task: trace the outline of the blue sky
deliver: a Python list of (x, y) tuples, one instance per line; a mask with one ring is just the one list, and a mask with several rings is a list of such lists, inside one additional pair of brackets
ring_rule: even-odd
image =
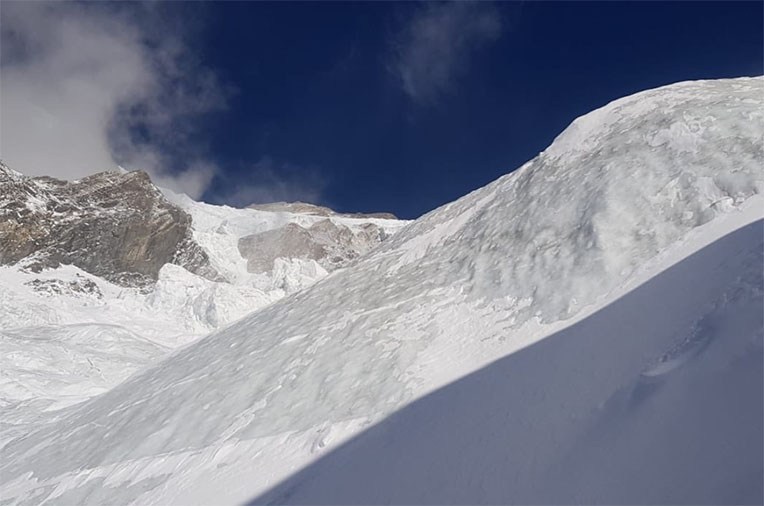
[[(47, 141), (38, 137), (39, 125), (9, 137), (10, 119), (2, 123), (0, 154), (23, 171), (56, 173), (55, 165), (70, 156), (72, 171), (59, 174), (63, 177), (109, 164), (108, 158), (129, 168), (146, 168), (158, 179), (210, 202), (238, 205), (267, 200), (309, 200), (345, 211), (390, 211), (406, 218), (416, 217), (487, 183), (517, 167), (545, 148), (574, 118), (621, 96), (677, 81), (763, 74), (762, 2), (706, 2), (344, 3), (299, 3), (222, 2), (108, 6), (77, 5), (62, 14), (59, 7), (6, 9), (0, 18), (3, 28), (3, 108), (19, 111), (14, 126), (29, 116), (19, 103), (46, 109), (48, 117), (64, 114), (49, 104), (73, 103), (72, 110), (85, 111), (100, 106), (93, 114), (68, 113), (65, 144), (61, 134)], [(38, 41), (46, 24), (64, 16), (82, 35), (63, 33)], [(50, 87), (33, 96), (28, 82), (49, 75)], [(28, 145), (42, 147), (36, 166), (23, 158)], [(84, 83), (77, 93), (56, 84), (68, 80)], [(92, 100), (94, 87), (106, 97), (102, 102)], [(104, 152), (99, 158), (88, 159), (89, 150)], [(79, 133), (72, 123), (93, 125)], [(44, 150), (62, 141), (60, 152)], [(101, 134), (102, 142), (84, 142)], [(116, 29), (102, 30), (108, 20)]]

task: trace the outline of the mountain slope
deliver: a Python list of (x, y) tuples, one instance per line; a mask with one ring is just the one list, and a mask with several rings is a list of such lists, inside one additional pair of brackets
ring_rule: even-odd
[(257, 499), (254, 504), (719, 504), (762, 504), (764, 473), (762, 458), (764, 419), (763, 349), (764, 345), (763, 280), (764, 222), (758, 221), (727, 235), (690, 256), (585, 319), (419, 399)]
[[(1, 496), (21, 503), (52, 499), (62, 503), (102, 501), (152, 503), (229, 502), (247, 500), (370, 423), (378, 421), (414, 399), (556, 331), (606, 305), (714, 239), (762, 217), (762, 79), (680, 83), (622, 99), (577, 120), (545, 152), (515, 172), (421, 218), (391, 238), (359, 262), (192, 345), (93, 400), (60, 413), (57, 419), (5, 444), (0, 472), (4, 483)], [(671, 332), (645, 345), (628, 369), (602, 379), (604, 390), (590, 399), (604, 401), (638, 373), (683, 342), (692, 323), (707, 314), (706, 306), (732, 285), (727, 276), (749, 276), (735, 260), (714, 274), (716, 281), (687, 291), (694, 303), (665, 324)], [(742, 259), (756, 253), (759, 242), (744, 241)], [(564, 421), (573, 413), (562, 406), (558, 415)], [(489, 388), (502, 390), (502, 382), (492, 382)], [(575, 354), (567, 366), (578, 368)], [(511, 463), (511, 454), (497, 454)]]
[[(103, 392), (176, 348), (315, 282), (333, 270), (348, 265), (407, 223), (402, 220), (376, 218), (302, 215), (302, 210), (261, 211), (203, 204), (155, 187), (144, 172), (104, 172), (71, 182), (22, 176), (0, 162), (0, 265), (0, 289), (0, 354), (5, 358), (0, 373), (0, 419), (10, 432), (24, 432), (25, 424), (43, 414), (82, 401)], [(321, 255), (304, 259), (299, 250), (262, 237), (291, 227), (328, 230), (334, 234), (322, 234)], [(273, 250), (268, 268), (255, 273), (247, 272), (247, 259), (236, 243), (257, 237), (259, 245)]]

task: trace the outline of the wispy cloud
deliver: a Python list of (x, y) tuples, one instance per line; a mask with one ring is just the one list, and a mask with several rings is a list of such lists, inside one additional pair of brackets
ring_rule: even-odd
[(3, 4), (0, 26), (2, 39), (0, 65), (0, 156), (11, 166), (25, 173), (70, 179), (122, 165), (126, 168), (147, 170), (161, 184), (198, 198), (218, 170), (205, 156), (204, 147), (195, 136), (197, 120), (207, 113), (225, 107), (227, 94), (213, 72), (196, 59), (188, 46), (193, 27), (171, 4), (7, 2)]
[(474, 51), (498, 38), (501, 32), (501, 18), (494, 5), (486, 2), (445, 2), (441, 3), (428, 3), (418, 8), (396, 35), (392, 44), (393, 60), (391, 68), (398, 78), (405, 93), (415, 102), (430, 104), (436, 102), (439, 97), (454, 90), (458, 79), (468, 68), (470, 57)]

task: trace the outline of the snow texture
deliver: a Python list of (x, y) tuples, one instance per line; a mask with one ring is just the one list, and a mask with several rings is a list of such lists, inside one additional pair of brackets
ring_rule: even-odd
[[(246, 260), (241, 257), (237, 244), (241, 236), (294, 223), (309, 224), (326, 218), (283, 212), (271, 212), (215, 206), (194, 202), (185, 196), (164, 192), (192, 215), (193, 233), (216, 266), (231, 282), (213, 281), (192, 273), (178, 265), (166, 264), (160, 269), (156, 283), (149, 287), (121, 287), (70, 264), (36, 273), (26, 267), (37, 259), (29, 256), (17, 265), (0, 266), (0, 353), (5, 358), (0, 373), (0, 411), (4, 425), (20, 430), (23, 423), (37, 417), (40, 411), (49, 411), (80, 402), (109, 389), (142, 368), (156, 362), (168, 353), (279, 299), (309, 286), (329, 273), (315, 261), (290, 257), (290, 251), (283, 251), (269, 271), (256, 275), (246, 272)], [(359, 230), (372, 223), (391, 235), (408, 222), (399, 220), (335, 216), (328, 218), (350, 229)], [(44, 185), (44, 181), (27, 179), (3, 165), (7, 174), (29, 184)]]
[(251, 504), (731, 504), (762, 504), (764, 481), (762, 458), (764, 419), (762, 280), (763, 223), (759, 221), (720, 239), (583, 320), (413, 402), (256, 500)]
[[(0, 498), (12, 504), (210, 504), (270, 501), (302, 503), (396, 503), (745, 502), (761, 500), (761, 386), (762, 358), (761, 281), (764, 171), (764, 79), (744, 79), (682, 83), (633, 95), (578, 119), (543, 153), (513, 173), (415, 221), (358, 262), (193, 343), (90, 400), (9, 429), (0, 464)], [(203, 220), (220, 211), (187, 203), (199, 241), (219, 271), (246, 278), (246, 266), (229, 254), (235, 243), (216, 240), (221, 220)], [(232, 211), (222, 229), (238, 237), (269, 227)]]

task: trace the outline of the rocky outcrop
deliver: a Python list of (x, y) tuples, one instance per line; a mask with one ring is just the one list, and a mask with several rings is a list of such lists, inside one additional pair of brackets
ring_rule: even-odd
[(93, 274), (123, 285), (146, 285), (156, 280), (160, 269), (166, 263), (177, 264), (208, 279), (219, 280), (220, 276), (211, 265), (205, 251), (193, 240), (190, 215), (166, 200), (145, 172), (103, 172), (70, 182), (44, 177), (28, 178), (0, 163), (0, 264), (11, 264), (23, 261), (25, 266), (34, 271), (69, 263)]
[(34, 279), (25, 283), (25, 285), (31, 287), (33, 291), (41, 295), (54, 296), (67, 295), (71, 296), (75, 294), (101, 299), (103, 298), (103, 294), (98, 285), (92, 280), (87, 278), (77, 273), (74, 280), (48, 279)]
[(293, 222), (279, 228), (243, 237), (239, 240), (238, 247), (240, 253), (247, 261), (247, 271), (254, 273), (263, 273), (271, 271), (277, 258), (296, 258), (314, 260), (328, 271), (341, 267), (368, 251), (386, 238), (387, 234), (382, 228), (372, 223), (364, 223), (354, 229), (326, 218), (306, 228)]

